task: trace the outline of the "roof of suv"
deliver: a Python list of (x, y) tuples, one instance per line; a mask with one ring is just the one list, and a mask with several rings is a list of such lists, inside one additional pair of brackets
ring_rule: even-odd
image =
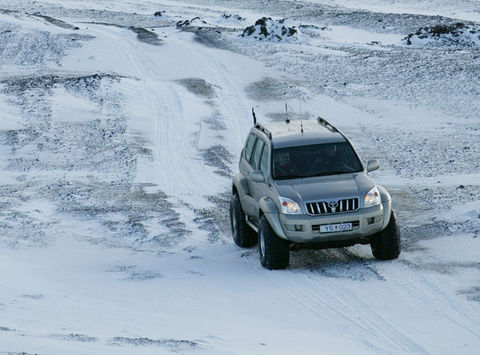
[[(307, 120), (301, 121), (297, 120), (286, 123), (285, 121), (261, 125), (256, 124), (255, 128), (271, 139), (273, 147), (278, 148), (326, 143), (345, 142), (346, 140), (342, 133), (326, 121), (322, 124), (320, 120)], [(272, 135), (269, 137), (269, 132)], [(303, 127), (303, 134), (302, 131), (302, 125)]]

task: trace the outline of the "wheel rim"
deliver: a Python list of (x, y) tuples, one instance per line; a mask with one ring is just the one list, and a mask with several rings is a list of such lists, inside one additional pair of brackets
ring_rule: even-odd
[(260, 232), (260, 236), (259, 240), (260, 239), (259, 243), (260, 245), (260, 249), (262, 257), (265, 255), (265, 243), (263, 231)]

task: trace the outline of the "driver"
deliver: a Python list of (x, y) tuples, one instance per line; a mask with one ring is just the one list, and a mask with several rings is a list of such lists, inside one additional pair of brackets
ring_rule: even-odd
[(287, 150), (282, 152), (278, 152), (275, 156), (274, 167), (275, 165), (275, 176), (278, 177), (286, 176), (291, 175), (295, 172), (290, 158), (290, 154)]

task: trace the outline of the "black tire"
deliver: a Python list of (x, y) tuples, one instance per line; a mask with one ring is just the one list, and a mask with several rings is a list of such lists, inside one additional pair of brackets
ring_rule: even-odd
[(401, 250), (400, 235), (394, 211), (392, 210), (390, 221), (385, 229), (372, 236), (371, 244), (371, 248), (373, 256), (378, 259), (383, 260), (389, 260), (398, 258)]
[(231, 228), (233, 237), (235, 244), (241, 247), (245, 248), (254, 246), (257, 242), (257, 235), (254, 230), (247, 225), (245, 215), (242, 208), (238, 194), (234, 194), (231, 199), (230, 206), (230, 214)]
[(263, 266), (268, 269), (285, 269), (289, 264), (289, 245), (288, 241), (278, 237), (270, 226), (265, 216), (262, 216), (259, 223), (258, 232), (260, 261)]

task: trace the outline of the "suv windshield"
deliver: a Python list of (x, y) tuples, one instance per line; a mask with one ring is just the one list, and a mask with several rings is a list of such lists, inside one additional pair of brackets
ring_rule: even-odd
[(336, 143), (330, 143), (284, 148), (273, 150), (273, 178), (280, 180), (340, 174), (359, 172), (364, 170), (356, 154), (350, 144), (346, 142), (340, 142)]

